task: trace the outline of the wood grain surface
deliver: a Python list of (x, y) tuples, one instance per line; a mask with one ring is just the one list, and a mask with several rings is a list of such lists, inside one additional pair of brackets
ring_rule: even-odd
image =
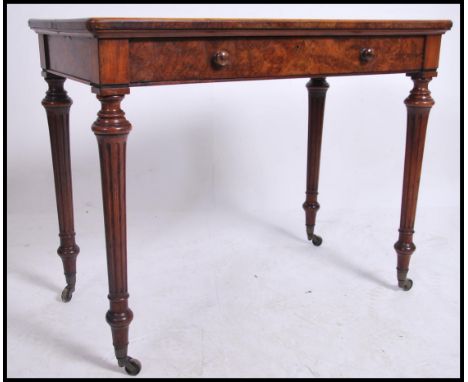
[(50, 34), (54, 33), (74, 35), (83, 35), (99, 37), (170, 37), (195, 36), (264, 35), (277, 36), (286, 35), (328, 35), (354, 35), (362, 33), (367, 35), (398, 34), (421, 34), (442, 33), (451, 28), (452, 24), (451, 20), (325, 20), (303, 19), (185, 19), (163, 18), (91, 18), (87, 19), (47, 20), (29, 19), (29, 26), (38, 32)]

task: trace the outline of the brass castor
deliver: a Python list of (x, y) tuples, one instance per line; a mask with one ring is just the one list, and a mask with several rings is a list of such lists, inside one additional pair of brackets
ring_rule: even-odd
[(73, 286), (69, 285), (67, 285), (63, 290), (61, 296), (62, 301), (65, 302), (69, 302), (72, 298), (73, 293), (75, 289)]
[(141, 370), (142, 367), (140, 361), (136, 359), (127, 356), (125, 359), (120, 359), (119, 358), (118, 363), (120, 367), (124, 367), (127, 374), (134, 376), (138, 374)]
[(314, 229), (314, 226), (306, 226), (306, 229), (308, 240), (312, 241), (312, 243), (316, 246), (320, 246), (322, 243), (322, 239), (320, 236), (316, 235), (313, 233)]
[(64, 302), (68, 302), (71, 300), (74, 290), (75, 292), (76, 278), (76, 273), (65, 273), (65, 277), (67, 285), (66, 286), (63, 290), (61, 296), (62, 301)]
[(412, 288), (413, 284), (413, 282), (411, 279), (407, 278), (408, 269), (399, 269), (397, 266), (397, 274), (398, 286), (404, 290), (404, 291), (408, 291)]
[(318, 246), (320, 246), (322, 243), (322, 239), (321, 237), (317, 235), (313, 235), (311, 240), (313, 244), (313, 245)]
[(404, 280), (399, 280), (397, 285), (405, 291), (409, 291), (412, 287), (413, 285), (413, 281), (410, 279), (408, 278)]

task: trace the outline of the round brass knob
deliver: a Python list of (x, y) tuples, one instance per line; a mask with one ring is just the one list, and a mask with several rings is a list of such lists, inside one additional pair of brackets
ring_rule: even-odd
[(362, 48), (360, 51), (360, 60), (363, 62), (368, 62), (374, 59), (375, 57), (375, 53), (374, 49), (370, 48)]
[(213, 62), (216, 66), (220, 67), (224, 67), (228, 65), (230, 62), (229, 54), (227, 51), (223, 50), (216, 52), (213, 56)]

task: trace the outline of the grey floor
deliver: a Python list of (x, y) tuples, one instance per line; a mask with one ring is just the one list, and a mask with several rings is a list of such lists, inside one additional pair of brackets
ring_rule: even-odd
[[(394, 243), (396, 239), (395, 211), (327, 211), (320, 220), (318, 230), (325, 240), (319, 249), (305, 241), (302, 210), (282, 214), (232, 211), (209, 211), (186, 214), (129, 214), (128, 232), (130, 305), (135, 315), (130, 332), (130, 355), (140, 359), (143, 365), (140, 377), (460, 377), (460, 344), (459, 211), (440, 208), (418, 214), (415, 241), (417, 248), (412, 260), (410, 275), (415, 285), (409, 293), (396, 289)], [(77, 240), (80, 247), (77, 288), (71, 303), (60, 303), (60, 292), (64, 285), (60, 259), (55, 253), (58, 238), (55, 215), (8, 215), (7, 372), (8, 377), (126, 377), (116, 364), (111, 343), (110, 329), (104, 319), (108, 307), (106, 267), (101, 209), (89, 207), (86, 213), (77, 217)]]

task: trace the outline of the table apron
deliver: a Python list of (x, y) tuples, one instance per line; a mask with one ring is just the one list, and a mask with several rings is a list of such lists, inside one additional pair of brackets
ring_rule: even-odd
[[(99, 87), (114, 86), (132, 86), (183, 83), (303, 77), (417, 72), (425, 70), (435, 70), (438, 65), (438, 57), (441, 35), (382, 36), (268, 37), (168, 38), (103, 39), (39, 34), (40, 44), (43, 50), (41, 64), (45, 70)], [(371, 50), (373, 56), (366, 60), (360, 55), (363, 49)], [(215, 58), (218, 53), (224, 61), (218, 64)]]

